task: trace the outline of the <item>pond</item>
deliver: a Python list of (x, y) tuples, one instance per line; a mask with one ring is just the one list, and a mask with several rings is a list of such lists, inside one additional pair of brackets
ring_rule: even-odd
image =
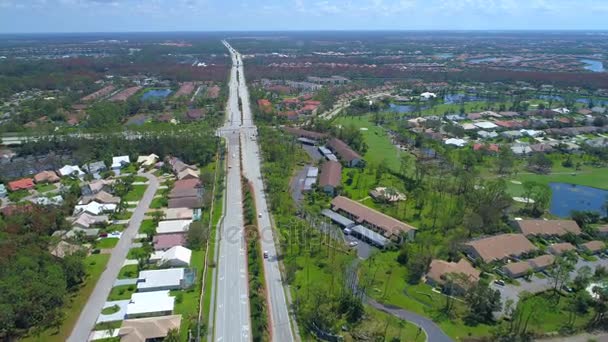
[(402, 113), (407, 113), (414, 112), (416, 107), (413, 105), (404, 105), (400, 104), (390, 103), (389, 106), (389, 111), (393, 112)]
[(483, 98), (476, 95), (459, 93), (454, 93), (452, 94), (446, 94), (443, 99), (445, 104), (459, 104), (463, 102), (471, 102), (488, 101), (488, 99), (487, 98)]
[(602, 61), (595, 60), (589, 59), (580, 59), (579, 61), (585, 64), (585, 69), (594, 72), (605, 72), (605, 69)]
[(605, 211), (602, 207), (608, 199), (608, 191), (600, 189), (585, 186), (562, 183), (549, 183), (552, 193), (552, 198), (550, 208), (550, 213), (560, 217), (569, 217), (572, 210), (587, 211), (593, 211), (605, 216)]
[(156, 99), (160, 99), (165, 98), (171, 94), (173, 90), (169, 89), (153, 89), (146, 91), (142, 96), (142, 100)]

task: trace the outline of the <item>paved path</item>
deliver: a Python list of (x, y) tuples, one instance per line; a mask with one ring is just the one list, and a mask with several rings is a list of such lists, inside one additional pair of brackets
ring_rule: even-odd
[(129, 304), (130, 300), (120, 300), (118, 301), (108, 301), (104, 304), (103, 309), (105, 309), (116, 305), (120, 308), (117, 312), (110, 314), (100, 314), (97, 320), (98, 325), (100, 323), (118, 321), (125, 319), (128, 304)]
[(132, 216), (128, 226), (124, 231), (120, 240), (114, 249), (105, 270), (102, 274), (81, 313), (67, 342), (78, 342), (87, 341), (98, 317), (101, 312), (113, 285), (125, 261), (134, 236), (137, 234), (139, 227), (159, 185), (158, 181), (153, 174), (138, 174), (147, 178), (150, 183), (145, 192), (143, 197)]
[(134, 285), (136, 284), (138, 279), (136, 278), (128, 278), (126, 279), (116, 279), (113, 286), (114, 287), (129, 285)]
[(262, 250), (268, 253), (268, 257), (263, 262), (267, 295), (267, 300), (269, 308), (271, 337), (273, 341), (288, 342), (294, 341), (294, 333), (290, 319), (289, 304), (285, 286), (282, 277), (280, 269), (279, 254), (271, 221), (271, 213), (267, 206), (265, 191), (261, 173), (261, 155), (257, 140), (257, 134), (249, 100), (249, 94), (244, 75), (243, 61), (239, 53), (233, 52), (233, 57), (237, 58), (239, 66), (238, 94), (242, 104), (242, 110), (243, 126), (240, 130), (240, 136), (243, 164), (243, 173), (252, 184), (254, 200), (258, 214), (257, 222), (260, 235), (260, 245)]
[(427, 341), (434, 342), (452, 342), (453, 340), (442, 331), (432, 320), (414, 313), (395, 306), (380, 303), (372, 299), (368, 298), (367, 303), (371, 306), (377, 309), (385, 312), (404, 320), (414, 323), (426, 332)]

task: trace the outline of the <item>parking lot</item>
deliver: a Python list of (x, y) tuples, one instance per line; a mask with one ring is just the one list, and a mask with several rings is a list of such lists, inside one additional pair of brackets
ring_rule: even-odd
[[(499, 291), (501, 295), (502, 305), (501, 311), (496, 313), (498, 317), (504, 315), (505, 311), (505, 304), (508, 300), (512, 300), (514, 307), (519, 300), (520, 295), (524, 292), (527, 292), (531, 294), (537, 294), (548, 290), (552, 288), (551, 279), (545, 275), (546, 278), (541, 278), (535, 275), (534, 274), (529, 281), (522, 278), (517, 279), (521, 285), (504, 284), (506, 285), (499, 285), (493, 282), (489, 285), (492, 288)], [(585, 266), (589, 266), (593, 272), (599, 266), (608, 267), (608, 258), (599, 258), (595, 261), (586, 261), (581, 259), (576, 263), (575, 268), (570, 274), (570, 280), (577, 276), (576, 275), (579, 269)]]

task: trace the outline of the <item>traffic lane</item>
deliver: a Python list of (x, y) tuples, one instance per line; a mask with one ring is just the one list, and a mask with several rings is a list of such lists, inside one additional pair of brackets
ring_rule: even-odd
[(121, 236), (119, 241), (112, 251), (112, 254), (105, 269), (81, 312), (68, 340), (69, 341), (79, 342), (88, 340), (91, 331), (94, 327), (117, 277), (125, 261), (132, 242), (159, 186), (159, 183), (155, 176), (145, 173), (137, 174), (148, 179), (148, 186), (142, 198), (134, 211), (127, 227)]

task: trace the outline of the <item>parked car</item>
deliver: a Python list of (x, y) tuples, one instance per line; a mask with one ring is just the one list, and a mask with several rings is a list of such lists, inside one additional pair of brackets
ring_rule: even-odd
[(494, 283), (497, 285), (501, 286), (505, 286), (505, 282), (503, 280), (497, 279), (493, 281), (495, 282)]
[(268, 252), (266, 251), (264, 251), (263, 254), (264, 259), (268, 259)]

